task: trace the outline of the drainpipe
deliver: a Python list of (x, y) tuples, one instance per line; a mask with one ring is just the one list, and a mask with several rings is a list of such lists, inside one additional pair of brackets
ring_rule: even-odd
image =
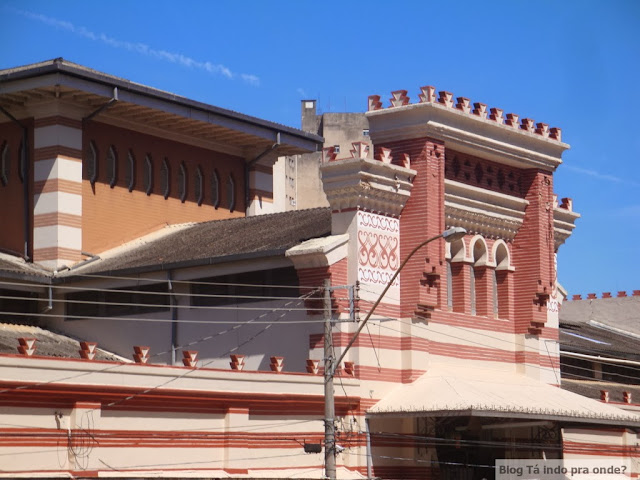
[[(100, 260), (101, 257), (98, 255), (83, 251), (81, 251), (81, 255), (89, 257), (91, 257), (87, 259), (70, 267), (67, 267), (68, 270), (74, 270), (78, 268), (83, 267), (98, 260)], [(62, 269), (58, 270), (61, 271)]]
[(172, 272), (170, 269), (167, 273), (168, 290), (170, 295), (171, 315), (172, 319), (171, 326), (171, 364), (176, 366), (177, 362), (176, 354), (178, 346), (177, 344), (178, 328), (178, 313), (177, 302), (174, 293), (174, 288), (172, 282)]
[(118, 91), (117, 87), (114, 87), (113, 90), (112, 98), (104, 104), (99, 107), (93, 112), (86, 117), (82, 118), (83, 123), (90, 120), (114, 104), (118, 101)]
[(24, 207), (23, 222), (24, 227), (23, 231), (24, 239), (24, 260), (31, 261), (29, 254), (31, 247), (30, 205), (29, 175), (28, 140), (28, 128), (18, 120), (5, 109), (0, 106), (0, 111), (6, 115), (10, 120), (19, 125), (22, 130), (21, 169), (23, 181), (23, 203)]
[(53, 308), (53, 297), (52, 288), (50, 284), (48, 287), (48, 303), (45, 307), (41, 312), (38, 312), (41, 314), (50, 312)]
[(250, 183), (249, 174), (250, 168), (263, 158), (268, 154), (271, 153), (281, 146), (281, 135), (278, 131), (276, 135), (276, 140), (274, 144), (261, 153), (255, 158), (247, 163), (245, 163), (245, 214), (249, 207), (250, 195), (249, 188), (250, 190)]

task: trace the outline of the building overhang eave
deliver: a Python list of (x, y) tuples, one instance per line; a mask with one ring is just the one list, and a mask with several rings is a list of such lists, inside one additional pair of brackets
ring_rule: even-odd
[(322, 137), (290, 127), (207, 104), (96, 71), (62, 60), (54, 60), (30, 66), (0, 71), (0, 105), (20, 116), (27, 102), (58, 99), (72, 101), (89, 112), (114, 97), (114, 89), (117, 89), (118, 100), (108, 110), (108, 119), (121, 118), (126, 122), (142, 124), (147, 127), (157, 126), (167, 130), (176, 130), (184, 134), (190, 134), (195, 138), (227, 146), (231, 153), (249, 158), (279, 140), (281, 146), (278, 151), (280, 155), (302, 154), (319, 150), (323, 142)]

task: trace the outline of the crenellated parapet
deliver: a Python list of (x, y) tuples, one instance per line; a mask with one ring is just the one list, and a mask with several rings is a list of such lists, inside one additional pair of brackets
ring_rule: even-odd
[[(391, 93), (388, 106), (384, 107), (379, 94), (368, 97), (368, 109), (366, 115), (369, 122), (371, 139), (377, 150), (386, 143), (422, 138), (429, 138), (443, 142), (447, 149), (477, 156), (493, 162), (518, 168), (537, 168), (553, 172), (561, 162), (561, 155), (570, 146), (562, 142), (562, 129), (513, 113), (505, 113), (503, 109), (472, 101), (466, 97), (455, 97), (452, 92), (438, 91), (432, 86), (421, 87), (416, 102), (412, 103), (407, 90), (398, 90)], [(394, 151), (393, 155), (404, 153)]]
[[(436, 97), (436, 88), (432, 86), (425, 86), (420, 88), (420, 93), (418, 97), (418, 104), (430, 103), (438, 104), (450, 109), (454, 109), (460, 112), (507, 126), (561, 142), (561, 129), (556, 127), (550, 128), (546, 123), (535, 123), (533, 119), (527, 118), (520, 119), (519, 114), (507, 113), (505, 117), (503, 109), (493, 107), (488, 109), (486, 104), (476, 102), (472, 104), (469, 98), (463, 97), (454, 97), (453, 93), (445, 91), (438, 91)], [(398, 90), (391, 92), (390, 104), (388, 108), (395, 108), (410, 105), (410, 98), (407, 90)], [(370, 95), (368, 99), (368, 111), (380, 110), (384, 108), (379, 95)]]
[[(612, 292), (602, 292), (601, 296), (598, 297), (596, 293), (588, 293), (585, 298), (580, 294), (574, 294), (570, 300), (576, 301), (583, 300), (595, 300), (599, 298), (603, 299), (619, 298), (634, 297), (640, 297), (640, 290), (634, 290), (629, 293), (626, 291), (618, 291), (614, 298)], [(565, 300), (569, 301), (569, 297)]]

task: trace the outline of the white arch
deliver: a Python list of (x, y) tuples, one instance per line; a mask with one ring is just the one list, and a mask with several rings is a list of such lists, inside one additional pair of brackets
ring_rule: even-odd
[(503, 240), (500, 239), (495, 241), (492, 247), (492, 257), (497, 271), (498, 270), (512, 270), (510, 259), (510, 252), (507, 243)]
[(485, 266), (489, 264), (488, 250), (486, 242), (484, 238), (480, 235), (476, 235), (471, 239), (470, 244), (469, 250), (470, 256), (474, 266)]
[(466, 246), (463, 238), (450, 243), (448, 241), (445, 245), (445, 258), (453, 262), (459, 262), (464, 261), (467, 257), (466, 250)]

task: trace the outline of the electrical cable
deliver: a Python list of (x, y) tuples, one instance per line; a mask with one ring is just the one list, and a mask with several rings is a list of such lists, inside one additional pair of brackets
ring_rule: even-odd
[[(148, 322), (169, 323), (173, 320), (163, 319), (145, 319), (112, 317), (96, 317), (96, 319), (119, 321), (135, 321)], [(234, 329), (238, 325), (237, 321), (196, 320), (189, 320), (183, 319), (176, 322), (191, 323), (216, 324), (234, 324)], [(320, 319), (311, 320), (293, 321), (279, 321), (278, 324), (307, 323), (320, 323), (324, 321)], [(508, 340), (473, 330), (475, 334), (511, 344)], [(269, 324), (273, 322), (269, 321), (263, 321), (252, 319), (239, 325), (256, 324)], [(560, 362), (560, 366), (566, 366), (587, 371), (591, 371), (589, 368), (576, 366)], [(625, 378), (636, 381), (637, 378), (623, 374), (614, 373), (610, 374), (620, 378)], [(468, 341), (467, 339), (440, 332), (439, 334), (453, 338), (457, 340)], [(381, 321), (379, 327), (402, 333), (400, 330), (393, 329), (386, 325), (383, 326)], [(484, 347), (490, 346), (479, 342), (469, 342)], [(578, 376), (587, 380), (593, 380), (592, 377), (576, 375), (573, 377)], [(464, 327), (454, 326), (450, 326), (467, 331), (471, 330)], [(428, 331), (427, 329), (419, 325), (414, 325), (414, 327)], [(528, 350), (542, 352), (542, 349), (531, 348)], [(306, 296), (307, 298), (316, 292), (309, 292)], [(188, 344), (190, 346), (200, 342), (195, 341)], [(87, 375), (95, 372), (88, 372), (77, 376)], [(396, 321), (403, 322), (407, 320), (389, 319)], [(536, 365), (531, 366), (542, 369), (544, 367)], [(413, 335), (417, 338), (424, 339), (424, 337)], [(28, 317), (31, 314), (20, 314)], [(621, 385), (628, 385), (624, 383), (618, 383)], [(1, 393), (8, 390), (0, 390)], [(292, 311), (290, 308), (285, 311)], [(168, 351), (160, 353), (170, 353)], [(208, 335), (207, 339), (212, 338)], [(49, 315), (54, 317), (57, 315)]]
[[(227, 431), (232, 432), (236, 431), (245, 432), (251, 432), (280, 427), (286, 427), (309, 423), (321, 423), (322, 419), (314, 418), (312, 419), (290, 422), (282, 421), (262, 424), (257, 426), (249, 424), (229, 426), (194, 428), (190, 428), (187, 432), (193, 432), (214, 433), (217, 431)], [(33, 429), (34, 425), (10, 424), (0, 422), (0, 426), (4, 426), (22, 429)], [(185, 430), (169, 429), (158, 431), (162, 433), (169, 433), (182, 432)], [(46, 432), (42, 432), (38, 433), (27, 434), (33, 437), (46, 435)], [(21, 435), (25, 435), (27, 433), (21, 433)]]
[[(164, 382), (153, 387), (145, 389), (144, 391), (128, 396), (121, 400), (106, 404), (107, 407), (112, 407), (133, 399), (141, 395), (145, 395), (160, 388), (164, 387), (169, 384), (205, 367), (215, 361), (217, 359), (211, 359), (211, 360), (201, 365), (201, 366), (190, 369), (181, 374), (171, 378)], [(243, 342), (232, 348), (219, 356), (224, 357), (237, 350), (241, 347), (251, 342), (256, 338), (261, 335), (286, 314), (287, 313), (283, 313), (271, 323), (255, 334)]]
[[(231, 286), (254, 287), (278, 287), (296, 289), (317, 289), (318, 285), (311, 286), (299, 285), (289, 285), (289, 286), (277, 284), (249, 284), (241, 283), (219, 282), (200, 280), (187, 280), (171, 279), (171, 283), (182, 284), (210, 285), (219, 286)], [(156, 277), (146, 277), (115, 276), (94, 274), (78, 274), (73, 277), (96, 279), (118, 280), (155, 283), (166, 283), (167, 279), (160, 279)], [(16, 285), (23, 285), (25, 284), (16, 283)], [(251, 272), (242, 272), (246, 274)]]
[[(513, 346), (513, 341), (507, 339), (485, 333), (480, 329), (475, 329), (454, 325), (447, 324), (447, 327), (452, 328), (459, 329), (469, 333), (480, 336), (484, 336), (492, 340), (496, 340)], [(527, 347), (526, 351), (533, 351), (542, 354), (547, 353), (540, 348), (532, 347)], [(439, 335), (449, 336), (461, 340), (467, 340), (457, 337), (442, 332), (438, 332)], [(406, 320), (386, 317), (387, 320), (392, 321), (406, 322)], [(617, 364), (603, 361), (601, 363), (613, 366), (620, 366)], [(630, 369), (640, 371), (640, 367), (628, 367)], [(425, 329), (419, 325), (412, 324), (413, 327)], [(478, 343), (476, 344), (489, 347), (489, 345)], [(366, 290), (363, 286), (361, 289)], [(629, 378), (634, 379), (634, 376)], [(417, 338), (423, 338), (422, 336)], [(475, 341), (470, 343), (476, 343)]]
[[(163, 323), (206, 324), (215, 324), (260, 323), (251, 321), (241, 322), (234, 320), (198, 320), (180, 319), (176, 320), (168, 319), (129, 317), (112, 317), (92, 316), (70, 315), (63, 316), (68, 319), (79, 320), (95, 320), (119, 322)], [(309, 319), (307, 320), (288, 320), (280, 323), (285, 324), (307, 324), (322, 323), (322, 319)], [(0, 315), (14, 315), (20, 317), (32, 317), (36, 314), (28, 313), (0, 311)], [(281, 311), (285, 313), (296, 311), (306, 311), (309, 309), (303, 308), (290, 308), (280, 307), (270, 310), (277, 311)], [(263, 311), (267, 308), (264, 307), (260, 308), (227, 308), (223, 310), (252, 311)], [(37, 316), (48, 318), (61, 318), (60, 314), (39, 313)]]
[[(62, 378), (40, 383), (16, 387), (0, 390), (0, 395), (15, 390), (24, 390), (62, 381), (69, 380), (92, 374), (105, 372), (128, 364), (120, 362), (102, 369), (94, 372), (85, 372)], [(253, 324), (252, 321), (263, 323), (268, 323), (266, 322), (260, 322), (260, 319), (275, 312), (270, 311), (264, 313), (253, 319), (233, 326), (232, 328), (224, 330), (213, 335), (208, 335), (197, 340), (187, 344), (188, 347), (198, 343), (209, 340), (234, 331), (246, 325)], [(312, 291), (298, 298), (299, 301), (303, 301), (309, 296), (313, 295), (316, 291)], [(169, 351), (156, 354), (151, 357), (166, 353), (169, 353)], [(178, 349), (185, 347), (183, 346), (179, 346)]]
[[(491, 346), (483, 343), (470, 341), (466, 339), (441, 332), (438, 332), (438, 334), (459, 340), (466, 341), (473, 344), (484, 347), (491, 347)], [(406, 336), (406, 333), (398, 329), (396, 329), (386, 324), (381, 323), (380, 328), (392, 331)], [(584, 370), (591, 371), (591, 369), (584, 367), (580, 367), (564, 363), (559, 361), (559, 365)], [(631, 380), (637, 381), (639, 378), (621, 374), (611, 374), (623, 378), (627, 378)], [(548, 368), (543, 366), (534, 364), (526, 364), (531, 368), (544, 369)], [(428, 338), (413, 334), (408, 334), (408, 336), (424, 340), (428, 340)], [(594, 377), (580, 376), (584, 379), (593, 381)], [(623, 386), (627, 386), (630, 384), (619, 382), (611, 382)], [(571, 376), (578, 376), (580, 375), (574, 374)]]
[[(403, 440), (413, 440), (427, 443), (431, 446), (462, 446), (486, 448), (506, 447), (518, 449), (539, 449), (563, 451), (563, 445), (553, 445), (548, 443), (522, 442), (514, 442), (511, 440), (481, 440), (458, 438), (445, 437), (432, 435), (418, 435), (413, 433), (387, 432), (378, 431), (369, 433), (372, 438), (395, 438), (399, 440), (398, 447), (404, 447), (408, 444)], [(43, 432), (35, 433), (21, 432), (15, 436), (30, 438), (40, 438), (44, 436), (59, 436), (59, 433), (49, 432), (48, 434)], [(291, 440), (298, 441), (294, 438), (286, 438), (282, 436), (289, 433), (281, 433), (279, 436), (270, 438), (268, 437), (261, 437), (260, 441), (270, 441), (279, 442), (283, 440)], [(160, 436), (177, 432), (174, 430), (162, 430), (147, 433), (157, 434)], [(317, 432), (302, 432), (308, 435), (322, 435), (320, 428)], [(353, 435), (366, 436), (366, 432), (361, 431), (352, 432)], [(628, 445), (632, 450), (635, 449), (640, 453), (640, 446), (636, 445)], [(592, 447), (581, 447), (586, 451), (590, 451)], [(0, 456), (7, 455), (11, 455), (11, 453), (0, 453)], [(353, 448), (363, 446), (360, 444), (348, 448)], [(183, 433), (188, 433), (192, 432), (195, 430), (188, 430)], [(98, 433), (93, 437), (97, 442)], [(233, 432), (232, 428), (223, 430)], [(10, 435), (9, 432), (3, 432), (4, 435)], [(103, 436), (108, 436), (110, 432), (106, 432)], [(312, 421), (321, 423), (320, 419)], [(579, 450), (580, 446), (573, 447)], [(86, 432), (86, 429), (78, 429)], [(525, 426), (524, 428), (533, 428)]]

